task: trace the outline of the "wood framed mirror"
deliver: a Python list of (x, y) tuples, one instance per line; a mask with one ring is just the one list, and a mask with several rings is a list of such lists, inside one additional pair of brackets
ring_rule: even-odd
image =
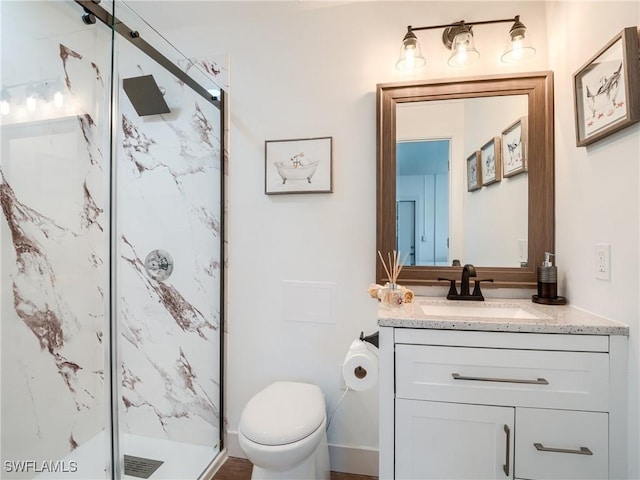
[[(386, 258), (387, 253), (398, 249), (397, 225), (398, 221), (397, 168), (398, 134), (396, 130), (398, 122), (398, 108), (408, 105), (417, 106), (419, 101), (431, 106), (431, 102), (494, 98), (513, 96), (525, 99), (526, 114), (514, 121), (526, 124), (526, 173), (517, 176), (525, 185), (523, 213), (526, 217), (527, 238), (520, 239), (521, 261), (498, 265), (474, 261), (473, 255), (459, 254), (446, 256), (446, 262), (430, 265), (406, 264), (397, 280), (404, 285), (448, 285), (438, 277), (460, 278), (461, 266), (451, 266), (458, 259), (462, 265), (469, 263), (474, 264), (479, 278), (491, 278), (493, 283), (486, 286), (506, 288), (536, 288), (536, 267), (542, 264), (545, 252), (554, 252), (554, 141), (553, 72), (529, 73), (460, 79), (419, 81), (377, 85), (377, 249)], [(484, 192), (497, 191), (496, 183), (472, 190), (467, 188), (466, 159), (475, 152), (454, 149), (449, 162), (463, 162), (464, 166), (455, 169), (466, 174), (449, 177), (449, 192), (459, 195), (475, 195), (478, 200)], [(495, 251), (505, 248), (505, 240), (493, 235), (491, 222), (487, 222), (485, 235), (467, 234), (467, 242), (487, 251)], [(486, 217), (482, 212), (468, 213), (457, 210), (449, 213), (451, 220), (459, 223), (460, 217), (471, 216), (476, 220)], [(376, 253), (376, 282), (384, 284), (388, 279)], [(485, 112), (487, 120), (497, 113), (488, 107)], [(505, 185), (516, 177), (510, 176), (501, 184)], [(508, 133), (514, 124), (503, 125)], [(497, 128), (494, 138), (499, 138), (502, 132)], [(465, 236), (465, 226), (458, 229)], [(481, 142), (476, 150), (486, 147)], [(513, 241), (510, 237), (508, 241), (511, 248)], [(414, 235), (420, 241), (419, 232)], [(452, 201), (461, 203), (457, 197)], [(439, 121), (437, 116), (430, 121)]]

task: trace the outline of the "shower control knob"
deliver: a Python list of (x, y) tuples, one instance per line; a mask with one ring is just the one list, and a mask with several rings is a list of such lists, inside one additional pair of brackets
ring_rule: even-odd
[(157, 281), (162, 281), (168, 278), (171, 274), (173, 270), (173, 259), (169, 253), (161, 249), (157, 249), (150, 252), (145, 259), (144, 265), (147, 273), (151, 278)]

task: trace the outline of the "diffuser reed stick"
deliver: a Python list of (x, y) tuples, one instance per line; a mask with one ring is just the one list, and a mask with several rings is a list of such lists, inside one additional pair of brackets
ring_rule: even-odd
[(405, 254), (404, 259), (401, 260), (401, 254), (399, 251), (393, 250), (393, 257), (390, 252), (387, 255), (388, 263), (388, 267), (380, 251), (377, 252), (387, 275), (389, 283), (393, 285), (397, 284), (397, 279), (406, 261), (409, 253)]
[(390, 273), (380, 251), (378, 251), (378, 255), (384, 268), (388, 278), (391, 283), (391, 278), (392, 278)]

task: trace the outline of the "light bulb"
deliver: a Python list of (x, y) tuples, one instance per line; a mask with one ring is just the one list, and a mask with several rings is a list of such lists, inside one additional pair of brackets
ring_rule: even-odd
[(10, 104), (8, 101), (4, 100), (3, 99), (0, 103), (0, 114), (4, 115), (8, 115), (10, 112)]
[(35, 96), (31, 95), (26, 98), (26, 107), (28, 111), (33, 112), (36, 110), (36, 100)]
[(415, 67), (415, 49), (413, 48), (407, 48), (406, 51), (405, 61), (406, 63), (406, 68), (409, 70), (413, 70)]
[(62, 108), (64, 104), (64, 96), (61, 91), (56, 91), (54, 94), (53, 99), (54, 105), (58, 108)]
[(462, 64), (466, 63), (467, 57), (467, 50), (465, 45), (461, 45), (458, 50), (457, 57), (457, 62), (462, 65)]

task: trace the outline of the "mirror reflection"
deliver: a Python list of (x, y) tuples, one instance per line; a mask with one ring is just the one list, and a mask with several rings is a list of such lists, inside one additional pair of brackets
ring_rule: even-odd
[(508, 267), (528, 267), (528, 198), (529, 194), (527, 165), (528, 153), (527, 137), (528, 95), (501, 95), (495, 96), (396, 103), (396, 249), (409, 254), (406, 264), (418, 266), (448, 266), (469, 263), (479, 266)]

